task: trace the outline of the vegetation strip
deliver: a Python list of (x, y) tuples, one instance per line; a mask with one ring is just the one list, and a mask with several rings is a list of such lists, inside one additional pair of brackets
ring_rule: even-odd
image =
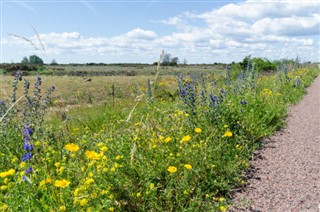
[[(35, 81), (33, 94), (29, 94), (30, 84), (28, 80), (24, 80), (24, 102), (9, 113), (1, 123), (0, 164), (0, 206), (2, 210), (16, 211), (27, 210), (41, 210), (76, 211), (80, 210), (143, 211), (155, 210), (160, 211), (184, 210), (197, 211), (227, 211), (229, 203), (230, 190), (245, 184), (243, 177), (253, 153), (260, 145), (259, 140), (283, 126), (289, 104), (298, 102), (304, 93), (306, 88), (319, 73), (319, 69), (310, 67), (300, 68), (294, 63), (291, 71), (287, 62), (272, 74), (265, 75), (257, 70), (249, 61), (246, 70), (236, 64), (227, 67), (225, 71), (218, 74), (179, 76), (176, 90), (165, 90), (165, 81), (157, 80), (155, 85), (151, 86), (153, 81), (146, 83), (145, 94), (135, 101), (124, 99), (115, 103), (125, 107), (118, 109), (110, 104), (105, 104), (69, 113), (60, 121), (53, 119), (47, 122), (43, 122), (46, 111), (55, 104), (50, 98), (56, 87), (50, 87), (42, 98), (40, 86), (43, 82), (39, 76)], [(6, 101), (0, 101), (0, 118), (12, 104)], [(18, 82), (21, 76), (17, 75), (13, 84), (13, 92), (11, 103), (15, 102)]]

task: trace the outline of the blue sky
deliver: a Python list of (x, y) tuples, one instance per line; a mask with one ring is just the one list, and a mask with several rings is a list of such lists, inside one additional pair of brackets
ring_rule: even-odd
[[(54, 59), (59, 63), (85, 63), (89, 62), (116, 63), (122, 62), (133, 63), (150, 63), (157, 61), (162, 50), (190, 63), (206, 63), (239, 61), (248, 55), (273, 59), (298, 57), (303, 61), (320, 61), (320, 3), (315, 0), (257, 1), (253, 0), (243, 1), (193, 1), (189, 0), (183, 1), (166, 0), (150, 1), (137, 1), (75, 0), (71, 1), (53, 0), (33, 0), (27, 1), (19, 0), (1, 0), (1, 62), (20, 62), (24, 56), (36, 54), (43, 58), (46, 63), (50, 63)], [(25, 38), (34, 44), (17, 37), (12, 34)]]

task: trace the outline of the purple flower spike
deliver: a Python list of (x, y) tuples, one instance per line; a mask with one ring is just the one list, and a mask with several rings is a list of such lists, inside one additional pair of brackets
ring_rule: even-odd
[(32, 154), (29, 152), (27, 152), (23, 157), (21, 160), (23, 162), (31, 159), (32, 158)]

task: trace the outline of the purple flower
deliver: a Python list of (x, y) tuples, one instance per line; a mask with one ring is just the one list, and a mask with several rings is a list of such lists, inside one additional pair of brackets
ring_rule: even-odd
[(33, 170), (31, 165), (28, 169), (26, 169), (25, 173), (28, 174), (32, 172)]
[(240, 103), (242, 106), (246, 106), (248, 103), (249, 102), (245, 100), (241, 100)]
[(28, 152), (32, 150), (33, 149), (33, 145), (29, 144), (31, 143), (25, 142), (24, 145), (24, 149)]
[(31, 159), (32, 158), (32, 154), (29, 152), (28, 152), (22, 157), (21, 161), (23, 162)]

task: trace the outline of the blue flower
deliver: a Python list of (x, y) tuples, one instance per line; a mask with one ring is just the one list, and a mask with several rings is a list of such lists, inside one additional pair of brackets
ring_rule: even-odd
[(24, 145), (24, 149), (28, 152), (32, 150), (33, 149), (33, 145), (29, 144), (31, 143), (25, 142)]
[(33, 170), (31, 165), (28, 169), (26, 169), (25, 173), (28, 174), (32, 172)]
[(249, 102), (245, 100), (241, 100), (240, 103), (242, 106), (246, 106), (248, 103)]
[(29, 152), (27, 152), (23, 157), (21, 160), (23, 162), (31, 159), (32, 158), (32, 154)]

